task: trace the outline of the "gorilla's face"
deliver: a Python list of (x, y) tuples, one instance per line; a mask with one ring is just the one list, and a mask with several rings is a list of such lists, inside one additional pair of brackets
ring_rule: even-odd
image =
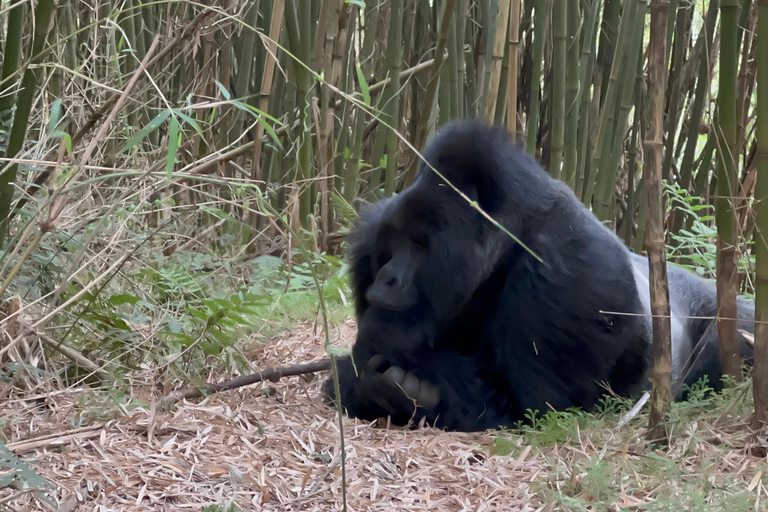
[(389, 311), (404, 311), (428, 307), (440, 321), (448, 320), (461, 309), (488, 274), (488, 255), (487, 246), (488, 224), (466, 201), (444, 185), (418, 183), (394, 200), (387, 209), (376, 235), (371, 262), (375, 282), (365, 291), (365, 298), (372, 306)]

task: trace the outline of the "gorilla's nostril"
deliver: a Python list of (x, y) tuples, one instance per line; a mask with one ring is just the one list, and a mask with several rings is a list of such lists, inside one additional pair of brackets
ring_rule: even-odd
[(395, 277), (391, 278), (387, 281), (386, 286), (391, 287), (393, 287), (397, 285), (397, 281)]

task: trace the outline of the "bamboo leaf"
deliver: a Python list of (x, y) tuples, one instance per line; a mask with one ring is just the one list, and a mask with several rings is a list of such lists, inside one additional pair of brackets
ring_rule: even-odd
[(54, 101), (51, 107), (51, 111), (50, 116), (48, 127), (49, 133), (55, 132), (60, 120), (61, 116), (61, 110), (62, 100), (58, 99)]
[(118, 155), (121, 154), (137, 145), (142, 140), (150, 133), (157, 129), (171, 114), (171, 110), (165, 110), (159, 114), (153, 119), (133, 137), (118, 151)]
[(205, 141), (205, 138), (203, 132), (200, 127), (196, 120), (185, 114), (179, 111), (173, 112), (180, 117), (184, 121), (188, 124), (192, 126), (201, 138)]
[(358, 80), (361, 88), (361, 93), (363, 97), (363, 100), (366, 105), (370, 106), (371, 102), (371, 99), (368, 85), (359, 63), (356, 63), (356, 68)]
[(179, 125), (177, 118), (173, 116), (170, 121), (169, 137), (168, 154), (167, 153), (166, 168), (167, 177), (170, 181), (173, 171), (176, 161), (176, 157), (180, 142)]
[(229, 92), (223, 84), (217, 80), (214, 79), (215, 84), (216, 84), (220, 91), (223, 97), (228, 101), (232, 98)]

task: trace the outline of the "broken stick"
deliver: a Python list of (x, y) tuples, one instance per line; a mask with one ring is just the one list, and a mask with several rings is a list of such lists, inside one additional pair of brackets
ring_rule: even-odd
[(277, 382), (283, 377), (302, 375), (328, 370), (332, 367), (329, 358), (319, 361), (287, 367), (270, 368), (251, 374), (242, 376), (219, 383), (208, 384), (204, 386), (186, 388), (172, 392), (161, 400), (160, 407), (165, 408), (179, 400), (184, 399), (196, 398), (265, 381)]

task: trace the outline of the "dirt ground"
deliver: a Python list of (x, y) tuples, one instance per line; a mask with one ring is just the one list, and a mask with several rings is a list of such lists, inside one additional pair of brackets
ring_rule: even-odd
[[(173, 413), (163, 413), (155, 407), (125, 410), (125, 416), (104, 422), (82, 417), (80, 412), (92, 394), (87, 388), (71, 389), (46, 397), (44, 410), (29, 400), (9, 404), (15, 417), (11, 448), (57, 488), (52, 492), (61, 510), (202, 510), (205, 506), (235, 504), (242, 510), (287, 511), (321, 511), (342, 510), (342, 475), (338, 418), (320, 399), (320, 387), (330, 372), (284, 379), (276, 383), (262, 383), (196, 400), (181, 402)], [(494, 440), (487, 434), (444, 433), (430, 429), (407, 430), (377, 426), (344, 417), (348, 510), (523, 511), (542, 510), (528, 485), (549, 468), (528, 449), (516, 456), (489, 455)], [(288, 336), (268, 341), (251, 356), (255, 370), (304, 363), (324, 358), (323, 339), (309, 324), (298, 328)], [(155, 383), (156, 370), (134, 376), (133, 399), (150, 402), (160, 396)], [(0, 502), (20, 510), (38, 510), (40, 506), (29, 494), (0, 490)], [(350, 345), (355, 331), (351, 321), (336, 332), (338, 345)]]

